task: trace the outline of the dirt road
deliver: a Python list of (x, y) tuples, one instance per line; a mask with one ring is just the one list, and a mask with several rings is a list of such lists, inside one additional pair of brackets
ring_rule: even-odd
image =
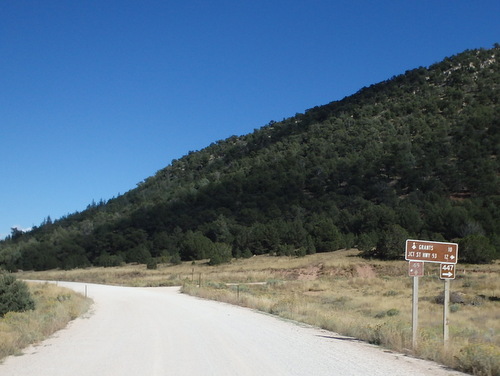
[[(23, 356), (8, 357), (0, 367), (0, 376), (92, 376), (215, 375), (219, 376), (274, 375), (361, 375), (365, 376), (412, 375), (439, 376), (460, 374), (445, 369), (435, 364), (388, 352), (372, 346), (325, 331), (289, 322), (250, 310), (221, 303), (203, 300), (180, 294), (177, 288), (134, 288), (94, 285), (88, 284), (87, 293), (95, 302), (91, 313), (72, 322), (68, 327), (37, 346), (28, 348)], [(85, 292), (85, 285), (74, 283), (58, 283), (81, 292)]]

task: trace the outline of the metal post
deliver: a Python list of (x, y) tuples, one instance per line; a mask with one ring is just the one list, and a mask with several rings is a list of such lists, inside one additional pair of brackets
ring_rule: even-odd
[(445, 278), (444, 283), (444, 302), (443, 307), (444, 305), (443, 312), (443, 337), (444, 345), (446, 348), (449, 338), (449, 328), (448, 326), (449, 322), (448, 315), (449, 311), (450, 289), (450, 280)]
[(419, 278), (420, 277), (417, 276), (413, 277), (413, 290), (412, 313), (412, 343), (413, 349), (416, 349), (417, 344), (418, 324), (418, 306), (419, 284)]

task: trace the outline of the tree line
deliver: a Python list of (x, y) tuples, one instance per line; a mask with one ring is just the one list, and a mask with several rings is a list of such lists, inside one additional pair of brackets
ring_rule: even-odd
[(74, 268), (92, 265), (111, 266), (129, 262), (139, 262), (154, 266), (156, 262), (208, 259), (214, 264), (228, 261), (233, 257), (248, 257), (255, 254), (302, 255), (357, 246), (368, 257), (391, 259), (402, 257), (404, 240), (410, 238), (460, 242), (460, 260), (466, 262), (488, 262), (500, 256), (500, 170), (499, 47), (490, 49), (469, 50), (426, 68), (420, 67), (366, 88), (345, 99), (310, 109), (278, 122), (273, 121), (250, 134), (218, 141), (199, 151), (189, 153), (143, 181), (135, 188), (115, 198), (90, 204), (87, 209), (53, 221), (49, 218), (28, 233), (13, 229), (12, 235), (0, 243), (0, 265), (9, 270), (26, 269)]

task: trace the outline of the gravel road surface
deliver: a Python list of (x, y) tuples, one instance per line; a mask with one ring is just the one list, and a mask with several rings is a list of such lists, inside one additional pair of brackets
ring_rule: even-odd
[(22, 356), (9, 357), (0, 366), (0, 376), (91, 376), (218, 375), (244, 376), (285, 375), (361, 375), (365, 376), (412, 375), (432, 376), (463, 375), (432, 363), (390, 352), (334, 333), (287, 321), (248, 309), (196, 298), (180, 294), (178, 288), (135, 288), (60, 282), (59, 284), (83, 293), (86, 285), (88, 294), (95, 303), (90, 313), (76, 320), (47, 340), (26, 350)]

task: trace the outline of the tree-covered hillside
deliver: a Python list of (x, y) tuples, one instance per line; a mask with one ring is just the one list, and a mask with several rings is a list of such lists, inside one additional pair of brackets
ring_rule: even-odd
[(500, 112), (499, 99), (500, 77), (500, 45), (492, 49), (467, 51), (426, 68), (421, 67), (363, 89), (350, 97), (311, 109), (279, 122), (272, 122), (248, 135), (231, 137), (214, 143), (201, 151), (192, 152), (146, 179), (134, 189), (107, 202), (93, 203), (83, 212), (72, 214), (53, 222), (49, 219), (28, 233), (13, 230), (12, 236), (0, 243), (0, 264), (9, 269), (73, 268), (92, 264), (106, 266), (129, 262), (149, 263), (209, 258), (215, 264), (236, 257), (245, 257), (255, 254), (301, 255), (356, 246), (371, 256), (385, 258), (402, 257), (405, 238), (459, 242), (459, 260), (465, 262), (487, 262), (500, 256)]

